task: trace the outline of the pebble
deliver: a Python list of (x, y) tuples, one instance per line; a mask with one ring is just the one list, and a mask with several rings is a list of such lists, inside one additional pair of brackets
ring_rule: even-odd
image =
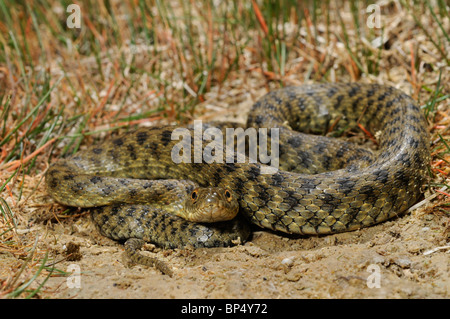
[(284, 258), (281, 262), (281, 264), (287, 267), (292, 267), (293, 265), (293, 259), (288, 257), (286, 258)]
[(408, 268), (410, 268), (412, 261), (407, 257), (398, 257), (394, 259), (393, 262), (394, 263), (403, 269)]

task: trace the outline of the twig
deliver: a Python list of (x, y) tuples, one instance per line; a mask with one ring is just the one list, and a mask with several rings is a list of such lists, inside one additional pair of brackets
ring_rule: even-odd
[(432, 253), (436, 252), (440, 250), (443, 250), (450, 249), (450, 245), (446, 246), (444, 246), (436, 247), (432, 249), (428, 250), (423, 253), (423, 255), (428, 255)]
[(48, 141), (41, 147), (36, 150), (28, 156), (21, 160), (17, 160), (6, 163), (4, 165), (0, 166), (1, 169), (8, 169), (8, 171), (12, 171), (16, 169), (21, 165), (26, 163), (32, 159), (37, 155), (42, 152), (45, 148), (54, 143), (57, 139), (58, 138), (52, 138), (52, 139)]

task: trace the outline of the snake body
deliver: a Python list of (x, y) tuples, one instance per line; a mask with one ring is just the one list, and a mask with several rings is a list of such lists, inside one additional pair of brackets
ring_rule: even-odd
[[(239, 218), (216, 225), (191, 223), (165, 212), (163, 207), (148, 206), (146, 200), (162, 196), (166, 202), (170, 196), (164, 195), (178, 186), (176, 180), (190, 181), (201, 187), (217, 187), (233, 190), (240, 208), (240, 215), (255, 225), (282, 232), (307, 235), (326, 234), (349, 231), (383, 222), (402, 213), (417, 201), (421, 195), (421, 188), (427, 178), (427, 166), (430, 156), (426, 121), (419, 107), (410, 96), (394, 88), (379, 84), (319, 84), (285, 88), (269, 93), (254, 104), (249, 114), (247, 126), (257, 128), (278, 128), (280, 133), (279, 151), (280, 169), (273, 174), (262, 174), (263, 164), (255, 163), (184, 163), (174, 164), (170, 152), (179, 141), (171, 138), (174, 126), (141, 128), (88, 148), (51, 165), (46, 174), (47, 191), (60, 203), (71, 206), (92, 207), (94, 220), (103, 234), (114, 239), (137, 238), (155, 242), (167, 248), (188, 245), (204, 247), (227, 245), (239, 238), (245, 239), (250, 231)], [(339, 132), (359, 126), (377, 136), (378, 150), (370, 151), (348, 141), (322, 136), (330, 131)], [(188, 193), (193, 189), (188, 187), (184, 191)]]

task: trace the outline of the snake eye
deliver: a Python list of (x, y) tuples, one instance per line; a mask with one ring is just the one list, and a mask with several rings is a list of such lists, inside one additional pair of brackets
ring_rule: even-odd
[(198, 192), (199, 191), (195, 190), (191, 193), (191, 198), (193, 201), (194, 203), (198, 198)]
[(232, 197), (232, 195), (230, 191), (229, 190), (225, 190), (225, 196), (228, 201), (231, 201)]

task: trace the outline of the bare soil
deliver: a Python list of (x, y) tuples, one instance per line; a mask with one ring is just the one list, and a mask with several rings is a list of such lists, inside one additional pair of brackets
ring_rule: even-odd
[[(40, 297), (63, 298), (381, 298), (450, 298), (449, 257), (448, 249), (435, 249), (448, 243), (448, 220), (445, 216), (434, 213), (423, 207), (394, 220), (369, 228), (352, 232), (320, 237), (291, 237), (258, 229), (255, 230), (250, 241), (232, 248), (163, 250), (150, 245), (143, 253), (158, 257), (174, 267), (174, 277), (170, 277), (153, 268), (128, 263), (122, 245), (99, 234), (87, 214), (56, 223), (38, 223), (29, 230), (40, 235), (40, 248), (49, 248), (54, 261), (62, 259), (67, 255), (68, 244), (72, 242), (73, 261), (65, 260), (54, 265), (59, 270), (71, 272), (74, 265), (81, 273), (77, 281), (73, 274), (69, 276), (52, 276), (46, 283)], [(3, 257), (2, 264), (15, 263), (15, 258)]]

